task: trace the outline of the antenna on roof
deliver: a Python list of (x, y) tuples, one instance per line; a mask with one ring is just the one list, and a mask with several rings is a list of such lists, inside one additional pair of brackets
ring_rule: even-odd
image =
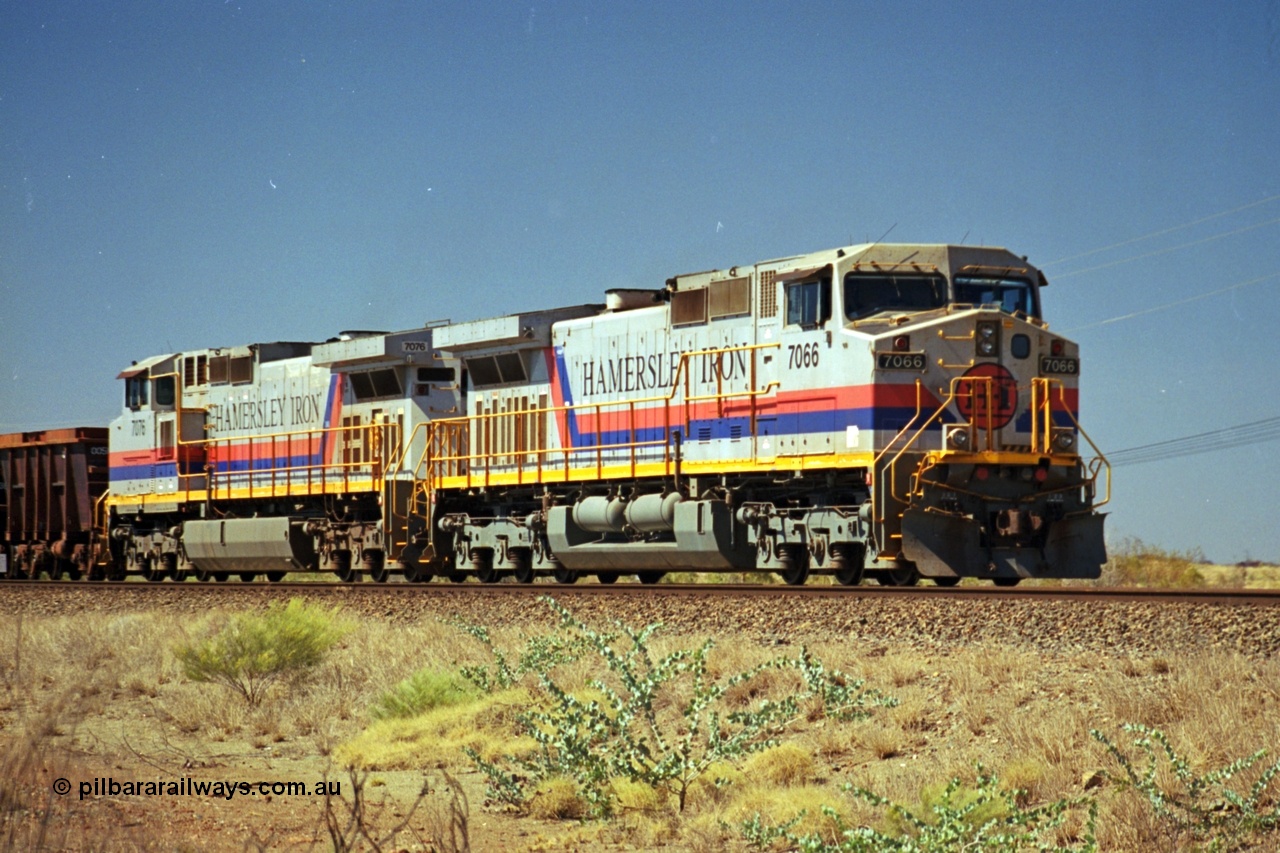
[(960, 242), (961, 245), (963, 245), (969, 234), (971, 230), (972, 229), (968, 229), (965, 233)]
[(894, 228), (896, 228), (897, 223), (896, 222), (888, 229), (872, 245), (875, 245), (883, 241)]
[(874, 242), (867, 246), (855, 259), (856, 260), (867, 253), (887, 237), (890, 232), (895, 228), (898, 223), (895, 223)]

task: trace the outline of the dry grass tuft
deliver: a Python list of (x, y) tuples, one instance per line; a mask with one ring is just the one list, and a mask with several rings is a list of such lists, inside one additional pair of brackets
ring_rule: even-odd
[(1004, 765), (1000, 771), (1000, 779), (1003, 789), (1022, 792), (1017, 799), (1020, 805), (1047, 801), (1046, 792), (1047, 765), (1031, 757), (1016, 758)]
[(794, 787), (805, 784), (813, 780), (815, 767), (813, 756), (809, 751), (798, 744), (787, 742), (749, 756), (744, 763), (743, 770), (747, 778), (752, 780), (753, 784), (763, 784), (776, 787)]
[(746, 775), (738, 766), (726, 761), (710, 764), (702, 775), (693, 780), (686, 798), (686, 808), (694, 812), (704, 808), (714, 807), (724, 803), (745, 783)]
[(860, 724), (854, 733), (855, 742), (863, 748), (871, 752), (874, 757), (880, 760), (885, 760), (901, 755), (906, 750), (907, 738), (898, 726), (884, 724), (876, 721)]
[(527, 803), (528, 814), (532, 817), (545, 820), (575, 820), (585, 817), (589, 810), (587, 805), (578, 794), (576, 785), (572, 780), (561, 778), (552, 778), (544, 780), (536, 786)]
[(853, 813), (847, 798), (826, 787), (808, 785), (784, 788), (746, 787), (724, 808), (723, 819), (734, 827), (760, 814), (774, 823), (783, 823), (799, 818), (794, 830), (797, 834), (817, 834), (828, 843), (835, 843), (839, 838), (838, 826), (832, 818), (823, 813), (823, 806), (828, 806), (844, 820), (849, 821)]
[(619, 778), (612, 781), (609, 787), (609, 794), (616, 802), (618, 811), (623, 813), (634, 812), (658, 812), (668, 809), (669, 798), (666, 793), (641, 782)]
[(486, 695), (467, 703), (438, 708), (414, 718), (395, 718), (375, 722), (359, 735), (333, 751), (338, 765), (377, 769), (412, 769), (418, 767), (447, 767), (466, 762), (464, 749), (473, 749), (487, 761), (527, 751), (536, 745), (532, 738), (514, 736), (515, 716), (530, 704), (530, 695), (522, 689)]

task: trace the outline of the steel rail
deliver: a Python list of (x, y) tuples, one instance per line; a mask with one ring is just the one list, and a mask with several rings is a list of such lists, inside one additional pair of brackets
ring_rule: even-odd
[(934, 586), (900, 587), (866, 585), (849, 587), (833, 585), (790, 586), (778, 584), (646, 584), (634, 583), (603, 584), (511, 583), (482, 584), (474, 582), (409, 584), (402, 581), (341, 583), (319, 582), (246, 583), (150, 582), (139, 580), (120, 582), (9, 580), (0, 582), (0, 597), (5, 589), (27, 589), (42, 588), (91, 591), (107, 596), (120, 591), (162, 594), (220, 595), (233, 591), (267, 595), (311, 594), (335, 597), (350, 593), (402, 596), (519, 595), (590, 596), (733, 597), (848, 597), (874, 599), (904, 599), (998, 600), (1204, 604), (1242, 606), (1280, 606), (1280, 589), (1244, 589), (1232, 588), (1184, 589), (1103, 587), (938, 587)]

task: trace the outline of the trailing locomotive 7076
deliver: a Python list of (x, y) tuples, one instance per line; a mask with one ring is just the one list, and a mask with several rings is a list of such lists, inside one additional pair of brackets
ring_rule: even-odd
[(819, 572), (853, 585), (868, 577), (894, 586), (975, 577), (1010, 585), (1025, 577), (1093, 578), (1106, 559), (1100, 506), (1109, 495), (1109, 469), (1077, 422), (1080, 361), (1077, 345), (1050, 330), (1041, 313), (1042, 272), (1003, 248), (875, 243), (670, 278), (661, 289), (609, 291), (607, 301), (391, 333), (350, 332), (323, 343), (275, 343), (157, 355), (125, 369), (125, 411), (110, 427), (110, 489), (104, 497), (97, 576), (280, 578), (288, 571), (326, 571), (350, 580), (401, 573), (410, 581), (552, 577), (565, 584), (588, 574), (608, 583), (627, 573), (652, 583), (669, 571), (777, 573), (794, 585)]

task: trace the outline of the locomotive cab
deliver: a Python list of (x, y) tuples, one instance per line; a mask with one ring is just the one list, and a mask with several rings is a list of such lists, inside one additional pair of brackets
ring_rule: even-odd
[(1106, 558), (1102, 534), (1103, 516), (1094, 511), (1095, 492), (1106, 462), (1099, 456), (1089, 468), (1079, 455), (1078, 392), (1079, 359), (1076, 345), (1050, 332), (1041, 317), (1039, 290), (1047, 280), (1023, 260), (1001, 251), (944, 247), (931, 258), (914, 256), (906, 263), (856, 263), (844, 276), (842, 292), (847, 333), (871, 337), (877, 386), (915, 389), (917, 404), (905, 407), (877, 433), (875, 478), (879, 483), (871, 505), (881, 558), (912, 565), (919, 573), (946, 583), (963, 576), (985, 577), (1009, 585), (1026, 576), (1097, 577)]

